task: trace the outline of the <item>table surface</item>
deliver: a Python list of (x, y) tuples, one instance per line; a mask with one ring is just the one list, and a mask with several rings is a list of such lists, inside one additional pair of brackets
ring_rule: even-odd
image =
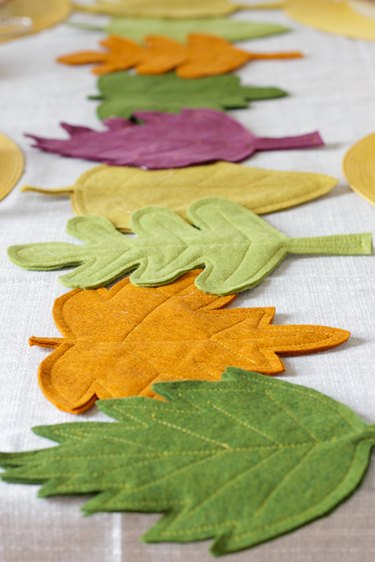
[[(258, 154), (243, 164), (273, 169), (327, 173), (341, 178), (339, 186), (328, 196), (302, 206), (267, 216), (269, 222), (290, 236), (309, 236), (374, 230), (375, 208), (350, 190), (343, 178), (341, 164), (344, 153), (356, 140), (375, 130), (375, 44), (325, 34), (302, 27), (276, 12), (238, 13), (237, 18), (278, 22), (295, 28), (294, 33), (241, 43), (248, 50), (302, 50), (306, 56), (303, 60), (254, 62), (239, 72), (245, 84), (274, 85), (285, 89), (292, 94), (286, 99), (253, 103), (250, 109), (231, 112), (234, 116), (261, 136), (293, 135), (319, 129), (327, 144), (321, 149)], [(277, 306), (276, 322), (323, 324), (349, 329), (353, 334), (348, 343), (332, 351), (301, 357), (285, 358), (286, 372), (284, 380), (314, 388), (348, 405), (366, 420), (375, 422), (375, 322), (375, 257), (315, 257), (290, 257), (259, 287), (240, 296), (234, 306)], [(51, 315), (53, 300), (67, 290), (57, 282), (58, 272), (27, 272), (11, 264), (6, 257), (6, 248), (12, 244), (36, 241), (69, 240), (64, 226), (73, 213), (68, 199), (21, 192), (18, 187), (0, 206), (0, 311), (0, 451), (19, 451), (51, 445), (31, 432), (32, 426), (77, 421), (76, 417), (59, 411), (44, 398), (37, 385), (37, 367), (48, 351), (28, 347), (28, 336), (59, 336)], [(103, 34), (78, 30), (63, 25), (36, 35), (0, 46), (0, 71), (1, 131), (20, 143), (26, 157), (26, 171), (21, 183), (53, 188), (71, 185), (81, 173), (91, 168), (91, 163), (38, 152), (24, 136), (25, 132), (62, 138), (58, 123), (62, 121), (100, 127), (95, 114), (96, 102), (86, 100), (87, 95), (96, 93), (95, 78), (87, 68), (74, 68), (55, 64), (54, 57), (74, 50), (94, 48)], [(211, 560), (208, 542), (188, 544), (142, 544), (139, 537), (161, 516), (136, 514), (98, 514), (85, 519), (80, 513), (83, 497), (36, 499), (37, 487), (0, 483), (0, 562), (205, 562)], [(227, 562), (315, 562), (322, 559), (331, 562), (369, 562), (375, 560), (375, 467), (369, 470), (362, 489), (329, 516), (285, 536), (250, 550), (226, 557)], [(101, 420), (105, 417), (94, 408), (80, 419)]]

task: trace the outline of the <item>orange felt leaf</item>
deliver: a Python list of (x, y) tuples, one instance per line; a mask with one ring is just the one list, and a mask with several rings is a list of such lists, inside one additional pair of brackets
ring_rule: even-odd
[(77, 414), (89, 409), (98, 398), (110, 398), (132, 396), (154, 396), (150, 385), (156, 382), (186, 379), (219, 380), (222, 372), (229, 364), (267, 374), (277, 374), (285, 369), (277, 354), (300, 354), (323, 350), (336, 346), (347, 340), (350, 334), (343, 330), (321, 326), (290, 325), (285, 326), (271, 325), (275, 310), (271, 308), (250, 308), (221, 310), (232, 302), (237, 296), (217, 296), (199, 291), (194, 284), (197, 271), (187, 274), (172, 284), (151, 289), (135, 287), (126, 278), (109, 289), (86, 290), (76, 289), (56, 299), (53, 312), (55, 322), (64, 338), (30, 338), (30, 345), (56, 348), (39, 366), (39, 384), (46, 397), (60, 409)]
[(115, 36), (111, 36), (99, 42), (108, 52), (92, 51), (83, 51), (60, 57), (57, 60), (62, 63), (70, 65), (79, 65), (101, 63), (92, 69), (95, 74), (104, 74), (132, 68), (142, 60), (144, 49), (133, 41), (125, 38)]
[(223, 38), (204, 34), (190, 34), (186, 45), (169, 38), (161, 36), (151, 36), (146, 38), (144, 46), (140, 46), (136, 42), (122, 37), (110, 36), (99, 43), (105, 48), (106, 52), (83, 51), (59, 57), (58, 62), (71, 65), (76, 65), (100, 63), (93, 68), (93, 73), (100, 75), (135, 68), (139, 74), (161, 74), (174, 70), (178, 76), (185, 78), (195, 78), (223, 74), (241, 67), (248, 61), (260, 59), (274, 59), (299, 58), (303, 55), (298, 52), (268, 53), (253, 53), (239, 49)]
[(186, 46), (170, 38), (158, 36), (148, 36), (145, 41), (145, 47), (142, 62), (137, 67), (137, 72), (140, 74), (162, 74), (173, 70), (186, 62), (188, 55), (188, 51)]

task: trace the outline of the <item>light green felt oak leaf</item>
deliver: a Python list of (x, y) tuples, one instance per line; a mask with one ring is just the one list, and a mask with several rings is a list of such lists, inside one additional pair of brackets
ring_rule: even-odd
[(207, 77), (190, 80), (182, 79), (174, 73), (156, 76), (144, 75), (131, 75), (125, 72), (106, 74), (99, 78), (98, 83), (100, 95), (89, 97), (95, 100), (102, 100), (97, 112), (100, 119), (104, 119), (116, 116), (127, 118), (137, 111), (146, 110), (170, 112), (178, 112), (185, 108), (208, 108), (218, 110), (223, 110), (227, 108), (246, 108), (249, 101), (273, 99), (286, 96), (287, 92), (275, 87), (264, 87), (242, 86), (238, 77), (230, 74), (212, 77)]
[(160, 35), (184, 42), (190, 33), (202, 33), (216, 35), (233, 42), (244, 40), (250, 40), (283, 33), (290, 31), (290, 28), (277, 24), (265, 22), (242, 21), (223, 17), (216, 18), (206, 18), (179, 20), (170, 19), (144, 18), (112, 18), (107, 26), (93, 26), (81, 24), (70, 24), (74, 27), (83, 28), (106, 32), (109, 35), (115, 35), (124, 37), (142, 43), (148, 35)]
[(375, 426), (366, 424), (348, 408), (332, 399), (311, 389), (231, 367), (224, 373), (220, 382), (190, 381), (156, 384), (153, 388), (165, 401), (136, 397), (98, 402), (100, 410), (119, 421), (115, 423), (92, 422), (64, 424), (34, 428), (35, 433), (58, 442), (60, 446), (29, 452), (0, 455), (0, 465), (7, 469), (2, 478), (10, 482), (44, 485), (38, 495), (96, 494), (83, 508), (86, 513), (111, 511), (167, 512), (143, 538), (148, 542), (185, 542), (214, 538), (212, 554), (221, 555), (250, 547), (288, 532), (328, 513), (352, 493), (360, 483), (367, 469), (371, 450), (375, 442)]
[(222, 37), (230, 41), (235, 42), (243, 40), (250, 40), (283, 33), (290, 31), (290, 28), (277, 24), (265, 22), (256, 22), (236, 20), (232, 18), (206, 18), (186, 20), (112, 18), (107, 28), (108, 35), (120, 35), (141, 42), (149, 35), (161, 35), (181, 41), (185, 41), (188, 35), (192, 33), (201, 33), (210, 34)]
[(73, 272), (60, 278), (69, 287), (93, 288), (104, 285), (133, 270), (130, 280), (136, 285), (155, 286), (169, 283), (191, 269), (204, 268), (196, 280), (197, 287), (203, 291), (216, 294), (230, 294), (257, 286), (289, 254), (327, 254), (348, 255), (372, 253), (372, 237), (370, 233), (306, 238), (290, 238), (272, 227), (268, 223), (246, 208), (229, 200), (217, 198), (209, 198), (197, 201), (191, 205), (187, 213), (190, 224), (169, 209), (158, 207), (147, 207), (132, 214), (131, 229), (137, 236), (124, 235), (117, 231), (109, 220), (103, 217), (89, 215), (70, 219), (67, 228), (68, 233), (86, 242), (83, 246), (53, 242), (11, 246), (7, 254), (15, 264), (30, 270), (50, 270), (79, 265)]

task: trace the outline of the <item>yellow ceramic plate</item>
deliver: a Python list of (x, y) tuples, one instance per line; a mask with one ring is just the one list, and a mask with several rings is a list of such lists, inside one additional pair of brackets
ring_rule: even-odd
[(347, 180), (352, 189), (372, 204), (375, 205), (375, 133), (365, 137), (351, 147), (344, 157), (343, 166), (343, 170)]
[(18, 182), (23, 172), (24, 166), (24, 160), (22, 152), (16, 144), (10, 139), (7, 136), (0, 134), (0, 200), (4, 199)]
[[(51, 27), (67, 18), (71, 9), (71, 5), (69, 0), (10, 0), (0, 7), (0, 18), (5, 24), (2, 33), (0, 24), (0, 42), (4, 42), (20, 36), (35, 33), (45, 28)], [(22, 25), (17, 26), (16, 21), (19, 18), (29, 18), (30, 25)], [(11, 26), (14, 21), (14, 29), (12, 33), (10, 27)], [(6, 24), (6, 20), (10, 22), (10, 26)]]
[(326, 32), (343, 35), (349, 37), (370, 40), (375, 40), (375, 11), (374, 4), (367, 0), (286, 0), (284, 8), (287, 14), (292, 18), (305, 25), (313, 27)]

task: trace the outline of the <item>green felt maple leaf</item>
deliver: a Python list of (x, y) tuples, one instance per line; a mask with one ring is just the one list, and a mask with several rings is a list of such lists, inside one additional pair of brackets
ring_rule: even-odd
[(99, 402), (100, 410), (119, 421), (115, 423), (91, 422), (65, 424), (35, 428), (35, 433), (58, 442), (60, 446), (29, 452), (0, 455), (0, 465), (7, 469), (2, 479), (10, 482), (43, 484), (39, 495), (97, 494), (83, 508), (85, 512), (114, 511), (163, 512), (167, 514), (143, 537), (146, 542), (185, 542), (213, 538), (212, 554), (221, 555), (249, 547), (281, 535), (328, 513), (353, 492), (364, 476), (375, 439), (375, 425), (367, 425), (347, 407), (311, 389), (234, 368), (228, 368), (219, 382), (186, 381), (156, 384), (154, 388), (165, 401), (137, 397)]
[(127, 118), (137, 111), (144, 110), (171, 112), (178, 112), (185, 108), (207, 108), (221, 110), (228, 108), (247, 108), (249, 100), (267, 100), (286, 96), (287, 92), (275, 87), (264, 87), (242, 86), (238, 77), (230, 74), (189, 80), (183, 79), (172, 73), (158, 76), (140, 75), (131, 75), (125, 72), (106, 74), (99, 78), (98, 85), (101, 95), (89, 97), (95, 100), (103, 100), (99, 106), (97, 112), (100, 119), (116, 116)]
[(150, 35), (160, 35), (180, 41), (185, 41), (190, 33), (202, 33), (216, 35), (233, 42), (244, 40), (249, 40), (284, 33), (290, 31), (290, 28), (277, 24), (265, 22), (242, 21), (223, 17), (188, 19), (182, 20), (150, 18), (112, 18), (107, 26), (100, 26), (71, 23), (70, 26), (91, 30), (104, 32), (109, 35), (115, 35), (125, 37), (142, 43), (146, 37)]
[(208, 198), (197, 201), (190, 206), (187, 215), (192, 225), (169, 209), (158, 207), (147, 207), (132, 214), (131, 229), (137, 236), (122, 235), (105, 217), (91, 216), (77, 217), (70, 220), (67, 229), (68, 233), (86, 242), (84, 246), (54, 242), (11, 246), (8, 251), (9, 258), (19, 266), (32, 270), (53, 270), (68, 266), (80, 265), (73, 272), (60, 278), (69, 287), (93, 288), (104, 285), (133, 270), (130, 280), (135, 284), (143, 286), (155, 286), (169, 283), (191, 269), (205, 267), (196, 280), (196, 286), (203, 291), (216, 294), (230, 294), (251, 288), (259, 284), (289, 253), (314, 254), (321, 253), (343, 255), (372, 254), (372, 237), (370, 233), (309, 238), (290, 238), (272, 227), (268, 223), (246, 208), (229, 200), (217, 198)]

